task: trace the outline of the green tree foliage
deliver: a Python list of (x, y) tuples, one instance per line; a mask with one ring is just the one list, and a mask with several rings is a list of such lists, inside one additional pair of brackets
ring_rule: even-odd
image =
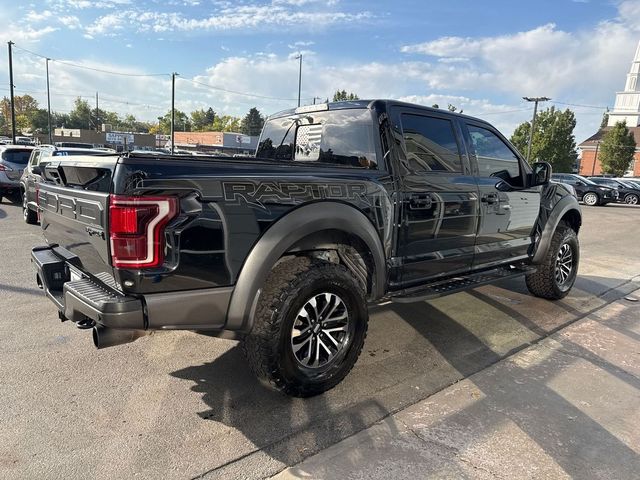
[[(539, 113), (536, 119), (531, 150), (530, 161), (548, 161), (556, 172), (571, 172), (577, 159), (576, 144), (573, 132), (576, 124), (574, 113), (569, 109), (562, 111), (551, 107)], [(510, 140), (522, 154), (526, 155), (531, 126), (530, 122), (524, 122), (517, 127)]]
[(604, 134), (598, 157), (601, 163), (603, 173), (621, 177), (629, 168), (633, 159), (636, 147), (636, 143), (633, 135), (626, 126), (626, 122), (616, 122), (615, 126), (613, 127)]
[(246, 135), (257, 136), (261, 133), (265, 120), (264, 118), (257, 108), (253, 107), (249, 111), (246, 116), (242, 119), (240, 127), (240, 132)]
[(335, 102), (342, 101), (358, 100), (359, 99), (358, 95), (352, 92), (347, 93), (345, 90), (339, 91), (341, 90), (337, 90), (334, 94), (333, 96), (333, 100), (331, 100)]
[[(191, 131), (191, 126), (188, 115), (182, 111), (175, 109), (174, 124), (175, 131)], [(169, 110), (164, 116), (159, 118), (159, 123), (156, 134), (157, 133), (163, 134), (167, 135), (171, 133), (171, 110)]]
[(204, 131), (211, 130), (216, 114), (210, 106), (207, 110), (201, 109), (191, 112), (190, 116), (192, 128), (193, 131)]
[(221, 116), (217, 116), (214, 121), (212, 125), (212, 130), (220, 132), (240, 132), (241, 124), (240, 118), (228, 115)]
[(604, 129), (608, 124), (609, 115), (607, 110), (603, 115), (600, 126), (600, 129)]

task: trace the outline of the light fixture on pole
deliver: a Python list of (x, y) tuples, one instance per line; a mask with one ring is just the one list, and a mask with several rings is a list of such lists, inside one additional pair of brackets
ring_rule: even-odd
[(534, 110), (531, 125), (528, 144), (527, 155), (526, 159), (528, 163), (530, 160), (532, 141), (535, 124), (536, 117), (537, 113), (538, 102), (548, 101), (552, 100), (547, 97), (523, 97), (523, 99), (529, 102), (534, 102)]

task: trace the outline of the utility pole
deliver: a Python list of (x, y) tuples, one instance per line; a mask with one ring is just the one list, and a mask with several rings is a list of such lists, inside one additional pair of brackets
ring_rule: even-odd
[(172, 74), (172, 85), (171, 108), (171, 130), (170, 134), (171, 138), (171, 148), (170, 152), (173, 156), (174, 152), (175, 138), (175, 78), (178, 74), (174, 71)]
[(531, 148), (532, 144), (532, 140), (537, 112), (538, 102), (548, 101), (552, 99), (546, 97), (523, 97), (523, 99), (529, 102), (534, 102), (534, 109), (529, 138), (528, 144), (527, 155), (526, 159), (528, 163), (530, 160)]
[(48, 125), (49, 137), (49, 144), (53, 144), (53, 135), (51, 123), (51, 115), (50, 94), (49, 71), (49, 58), (46, 58), (46, 72), (47, 94)]
[(596, 163), (598, 160), (598, 153), (599, 145), (601, 142), (600, 140), (596, 140), (596, 145), (595, 154), (593, 162), (591, 176), (594, 176), (595, 174), (595, 167)]
[(96, 92), (96, 132), (98, 132), (100, 131), (99, 114), (99, 105), (98, 92)]
[(10, 94), (11, 112), (12, 134), (12, 143), (15, 144), (16, 138), (16, 128), (15, 113), (14, 90), (13, 74), (12, 55), (12, 48), (13, 42), (9, 40), (8, 45), (9, 74), (10, 82)]
[(301, 99), (301, 84), (302, 64), (302, 53), (299, 53), (297, 57), (294, 58), (299, 59), (299, 72), (298, 93), (298, 101), (297, 106), (300, 107)]

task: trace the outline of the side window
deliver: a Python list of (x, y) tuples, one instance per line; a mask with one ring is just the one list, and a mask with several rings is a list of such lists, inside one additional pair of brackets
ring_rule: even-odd
[(520, 167), (518, 159), (511, 149), (496, 135), (488, 129), (472, 125), (468, 125), (469, 134), (476, 154), (479, 171), (480, 176), (497, 176), (506, 180), (512, 179), (520, 176)]
[(30, 166), (34, 166), (38, 164), (39, 157), (41, 152), (38, 150), (33, 150), (30, 159), (29, 164)]
[(462, 172), (462, 163), (459, 146), (456, 139), (452, 122), (446, 119), (410, 114), (402, 114), (402, 127), (407, 153), (407, 160), (412, 171), (417, 172), (425, 171), (454, 172)]

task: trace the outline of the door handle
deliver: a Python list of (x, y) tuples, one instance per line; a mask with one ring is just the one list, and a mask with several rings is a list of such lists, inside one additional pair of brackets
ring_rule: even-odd
[(486, 203), (489, 204), (493, 204), (497, 202), (498, 201), (498, 197), (496, 193), (490, 193), (481, 197), (481, 201)]
[(411, 195), (409, 201), (409, 208), (413, 210), (424, 209), (428, 209), (432, 207), (433, 202), (431, 196), (427, 194), (428, 195), (420, 194)]

